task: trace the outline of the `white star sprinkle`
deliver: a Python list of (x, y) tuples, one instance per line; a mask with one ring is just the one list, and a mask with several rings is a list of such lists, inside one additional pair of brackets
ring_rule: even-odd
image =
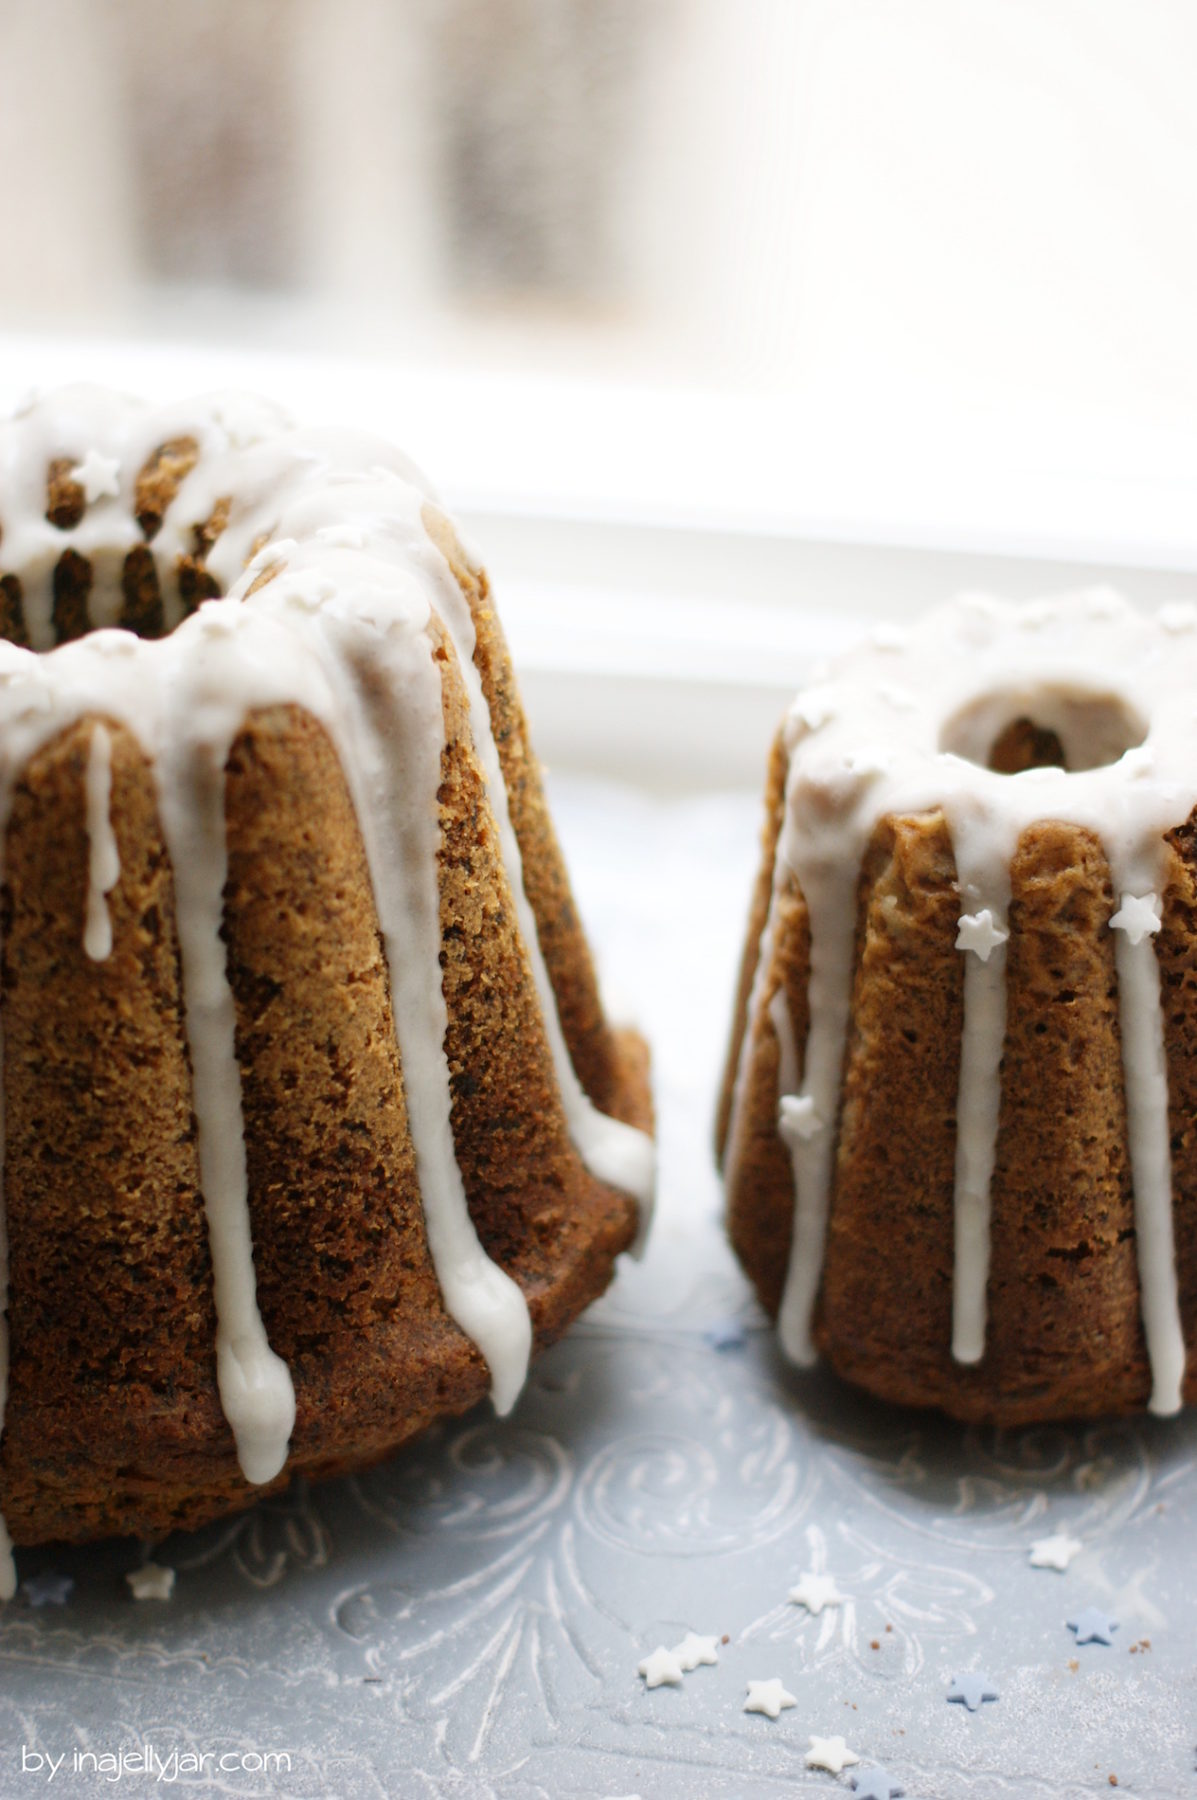
[(1146, 936), (1152, 935), (1160, 929), (1162, 921), (1160, 900), (1155, 892), (1142, 896), (1123, 893), (1120, 910), (1110, 918), (1110, 929), (1123, 931), (1132, 945), (1139, 945)]
[(821, 1768), (838, 1775), (846, 1767), (860, 1763), (861, 1758), (847, 1747), (843, 1736), (821, 1737), (812, 1734), (809, 1747), (804, 1758), (805, 1766), (812, 1768)]
[(834, 715), (833, 698), (826, 692), (813, 687), (798, 696), (791, 709), (791, 717), (810, 731), (816, 731), (829, 722)]
[(171, 1568), (148, 1562), (139, 1568), (128, 1572), (125, 1577), (135, 1600), (167, 1600), (171, 1597), (175, 1581), (175, 1571)]
[(321, 527), (316, 533), (317, 541), (330, 547), (354, 550), (362, 550), (366, 544), (365, 532), (360, 525), (349, 523)]
[(196, 615), (199, 627), (205, 636), (212, 638), (231, 637), (244, 627), (245, 616), (239, 602), (213, 599), (201, 604)]
[(747, 1684), (747, 1696), (742, 1711), (763, 1714), (773, 1719), (777, 1718), (782, 1710), (797, 1706), (796, 1698), (786, 1690), (778, 1677), (765, 1680), (750, 1680)]
[(1067, 1570), (1071, 1562), (1084, 1548), (1083, 1543), (1064, 1532), (1033, 1542), (1028, 1558), (1032, 1567), (1050, 1569), (1062, 1572)]
[(103, 497), (119, 498), (119, 460), (90, 449), (80, 463), (70, 470), (70, 479), (83, 487), (86, 504), (91, 504)]
[(691, 1632), (671, 1651), (684, 1673), (691, 1672), (701, 1665), (715, 1665), (718, 1661), (716, 1636), (704, 1636)]
[(1197, 606), (1190, 602), (1178, 602), (1165, 605), (1157, 613), (1158, 624), (1166, 631), (1177, 634), (1189, 631), (1197, 627)]
[(785, 1095), (780, 1099), (778, 1127), (783, 1138), (792, 1145), (797, 1140), (805, 1141), (814, 1137), (823, 1128), (823, 1121), (816, 1109), (814, 1101), (810, 1096)]
[(995, 948), (1007, 942), (1009, 937), (1008, 930), (997, 924), (990, 908), (985, 908), (973, 914), (963, 914), (958, 921), (956, 948), (976, 954), (982, 962), (988, 962), (990, 955)]
[(864, 746), (860, 750), (848, 754), (844, 760), (845, 768), (856, 777), (871, 777), (887, 773), (892, 766), (893, 760), (892, 755), (882, 747), (874, 746)]
[(643, 1677), (648, 1689), (653, 1689), (661, 1685), (682, 1685), (684, 1670), (675, 1653), (660, 1645), (638, 1665), (638, 1674)]
[(917, 710), (917, 701), (914, 695), (909, 689), (893, 684), (880, 684), (876, 690), (878, 698), (884, 701), (896, 711), (910, 711)]
[(788, 1599), (790, 1603), (804, 1607), (812, 1615), (819, 1615), (825, 1607), (839, 1607), (846, 1599), (839, 1591), (835, 1578), (829, 1575), (808, 1571), (803, 1574), (798, 1584), (789, 1590)]

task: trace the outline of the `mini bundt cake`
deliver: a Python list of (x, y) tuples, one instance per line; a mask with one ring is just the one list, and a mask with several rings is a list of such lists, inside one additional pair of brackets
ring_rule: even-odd
[(764, 857), (753, 900), (718, 1126), (732, 1242), (794, 1361), (805, 1365), (819, 1349), (838, 1372), (882, 1397), (1003, 1425), (1148, 1408), (1169, 1415), (1197, 1396), (1197, 692), (1197, 608), (1175, 604), (1148, 618), (1106, 592), (1018, 608), (976, 598), (937, 611), (907, 633), (884, 627), (798, 697), (775, 747), (767, 794)]
[(647, 1058), (640, 1040), (605, 1023), (485, 577), (408, 461), (374, 438), (291, 428), (267, 406), (231, 396), (161, 410), (86, 388), (31, 403), (0, 431), (0, 807), (2, 870), (3, 1183), (0, 1510), (16, 1545), (193, 1526), (289, 1480), (365, 1467), (438, 1416), (463, 1410), (488, 1391), (501, 1411), (519, 1394), (531, 1349), (550, 1343), (604, 1287), (651, 1197)]

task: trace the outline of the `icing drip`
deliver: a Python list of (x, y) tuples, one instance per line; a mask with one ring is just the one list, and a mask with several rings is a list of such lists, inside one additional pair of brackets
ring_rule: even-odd
[(971, 955), (965, 964), (964, 1015), (957, 1107), (957, 1133), (954, 1206), (955, 1218), (952, 1355), (962, 1363), (977, 1363), (983, 1358), (985, 1343), (986, 1299), (990, 1254), (990, 1184), (995, 1161), (1000, 1102), (1000, 1066), (1004, 1041), (1006, 954), (1004, 946), (996, 947), (985, 962)]
[(1000, 1073), (1006, 1026), (1006, 979), (1010, 888), (1009, 865), (1015, 844), (970, 808), (956, 807), (952, 825), (958, 887), (969, 908), (958, 921), (956, 945), (964, 954), (963, 1024), (957, 1098), (954, 1209), (952, 1355), (963, 1364), (979, 1363), (984, 1356), (991, 1240), (991, 1182), (996, 1159), (1001, 1096)]
[(107, 897), (118, 881), (120, 873), (119, 853), (110, 818), (111, 779), (111, 737), (102, 723), (93, 728), (85, 783), (86, 803), (86, 826), (89, 845), (88, 889), (86, 919), (83, 942), (87, 955), (97, 961), (105, 960), (112, 951), (112, 932)]
[(220, 741), (198, 746), (199, 755), (168, 754), (158, 762), (160, 812), (173, 871), (202, 1186), (212, 1265), (217, 1326), (216, 1343), (217, 1377), (223, 1411), (234, 1434), (240, 1465), (248, 1482), (267, 1483), (282, 1469), (295, 1416), (295, 1396), (288, 1369), (269, 1347), (257, 1303), (250, 1224), (240, 1077), (235, 1048), (235, 1010), (221, 934), (227, 861), (224, 814), (224, 769), (228, 746)]
[[(855, 920), (851, 903), (856, 871), (850, 872), (847, 894), (842, 873), (812, 861), (795, 868), (808, 908), (811, 928), (810, 1023), (805, 1049), (803, 1081), (799, 1099), (809, 1101), (817, 1119), (833, 1122), (837, 1119), (840, 1078), (849, 1021)], [(820, 1280), (827, 1225), (836, 1137), (833, 1123), (808, 1136), (795, 1133), (788, 1141), (797, 1191), (789, 1264), (778, 1323), (783, 1347), (795, 1362), (806, 1367), (816, 1360), (811, 1325)]]
[(333, 602), (321, 618), (330, 649), (329, 672), (352, 689), (353, 703), (336, 707), (331, 727), (354, 791), (385, 946), (409, 1119), (430, 1251), (447, 1311), (478, 1346), (491, 1369), (493, 1402), (499, 1414), (509, 1411), (524, 1384), (531, 1348), (531, 1320), (521, 1288), (485, 1254), (471, 1221), (452, 1137), (450, 1076), (444, 1048), (448, 1019), (439, 973), (441, 943), (436, 858), (439, 835), (437, 801), (444, 736), (441, 679), (423, 617), (414, 622), (377, 606), (368, 619), (359, 603), (344, 612)]
[[(1153, 1378), (1150, 1411), (1166, 1416), (1180, 1411), (1186, 1359), (1175, 1270), (1168, 1091), (1160, 975), (1152, 937), (1160, 922), (1158, 910), (1134, 906), (1133, 886), (1151, 886), (1151, 877), (1138, 884), (1127, 869), (1115, 870), (1116, 886), (1123, 891), (1122, 909), (1113, 919), (1129, 1147), (1133, 1184), (1143, 1323)], [(1129, 911), (1131, 927), (1117, 923)], [(1144, 910), (1155, 923), (1140, 924)]]
[[(1074, 825), (1100, 839), (1122, 900), (1113, 918), (1142, 1314), (1152, 1373), (1151, 1410), (1169, 1414), (1180, 1406), (1185, 1363), (1173, 1235), (1167, 1074), (1159, 970), (1151, 938), (1160, 925), (1164, 835), (1197, 806), (1197, 751), (1191, 663), (1177, 653), (1176, 638), (1191, 631), (1195, 609), (1172, 607), (1151, 621), (1104, 591), (1018, 609), (973, 596), (930, 616), (906, 635), (885, 634), (830, 669), (796, 703), (787, 722), (786, 812), (732, 1100), (727, 1157), (728, 1183), (735, 1182), (753, 1040), (765, 1004), (781, 1049), (778, 1126), (792, 1158), (795, 1190), (792, 1248), (779, 1320), (784, 1345), (796, 1361), (809, 1361), (833, 1184), (836, 1136), (853, 977), (857, 878), (869, 839), (882, 818), (942, 812), (952, 842), (962, 903), (956, 944), (964, 958), (964, 1015), (957, 1108), (952, 1352), (964, 1364), (984, 1358), (990, 1244), (990, 1197), (1000, 1113), (1011, 862), (1022, 834), (1042, 820)], [(810, 1025), (801, 1062), (778, 994), (767, 1002), (778, 899), (784, 870), (793, 870), (806, 904), (811, 932)], [(1062, 745), (1066, 768), (1049, 763), (1003, 774), (986, 759), (1022, 730), (1024, 743)], [(920, 710), (894, 704), (894, 673), (900, 667), (903, 691), (920, 693)]]

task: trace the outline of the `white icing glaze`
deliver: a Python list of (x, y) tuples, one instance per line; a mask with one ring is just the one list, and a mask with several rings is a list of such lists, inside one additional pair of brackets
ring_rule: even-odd
[(119, 880), (120, 870), (119, 854), (110, 816), (111, 782), (111, 738), (105, 726), (97, 722), (92, 731), (88, 765), (85, 780), (86, 822), (89, 850), (87, 906), (83, 942), (87, 955), (98, 962), (107, 959), (112, 949), (112, 931), (107, 897)]
[[(834, 1175), (835, 1129), (806, 1131), (811, 1118), (837, 1121), (853, 975), (857, 880), (866, 845), (881, 818), (941, 810), (951, 834), (962, 904), (957, 944), (964, 957), (964, 1019), (957, 1115), (953, 1355), (967, 1363), (984, 1356), (992, 1178), (998, 1131), (1011, 861), (1022, 833), (1040, 821), (1059, 821), (1089, 830), (1102, 842), (1121, 905), (1113, 919), (1143, 1321), (1153, 1377), (1151, 1409), (1164, 1415), (1179, 1410), (1185, 1363), (1173, 1245), (1167, 1079), (1158, 968), (1152, 944), (1163, 881), (1163, 833), (1184, 821), (1197, 801), (1196, 669), (1184, 650), (1197, 610), (1177, 606), (1148, 618), (1104, 590), (1018, 608), (973, 595), (928, 616), (908, 632), (883, 631), (820, 676), (788, 715), (786, 801), (769, 918), (764, 929), (733, 1101), (727, 1164), (735, 1177), (750, 1049), (770, 967), (778, 896), (791, 869), (806, 899), (811, 931), (810, 1028), (800, 1065), (785, 1008), (769, 1005), (781, 1052), (780, 1118), (796, 1172), (793, 1242), (779, 1322), (783, 1343), (797, 1361), (808, 1361)], [(1023, 716), (1058, 734), (1068, 764), (1000, 775), (985, 765), (1000, 731)], [(920, 695), (918, 710), (895, 703), (895, 693)]]
[[(470, 1219), (452, 1138), (436, 865), (443, 708), (433, 638), (438, 618), (452, 639), (469, 700), (471, 727), (574, 1144), (590, 1171), (650, 1204), (652, 1140), (594, 1109), (573, 1072), (537, 936), (474, 650), (470, 609), (424, 522), (430, 493), (418, 471), (392, 447), (360, 434), (293, 430), (263, 402), (226, 394), (163, 409), (80, 387), (37, 401), (0, 430), (0, 567), (19, 575), (30, 651), (0, 641), (0, 843), (15, 781), (34, 752), (78, 719), (106, 720), (129, 729), (151, 761), (174, 875), (203, 1190), (212, 1254), (218, 1323), (217, 1366), (221, 1397), (248, 1480), (268, 1481), (283, 1465), (295, 1410), (290, 1374), (268, 1345), (256, 1299), (233, 1005), (220, 935), (225, 874), (224, 769), (233, 740), (251, 711), (294, 702), (322, 722), (339, 756), (359, 817), (383, 936), (410, 1123), (431, 1252), (447, 1310), (487, 1358), (496, 1407), (507, 1410), (523, 1383), (532, 1337), (522, 1291), (484, 1252)], [(164, 442), (193, 438), (199, 451), (152, 540), (169, 637), (148, 642), (118, 630), (124, 557), (145, 539), (131, 512), (137, 473)], [(87, 784), (88, 954), (108, 954), (106, 895), (120, 875), (108, 813), (111, 737), (99, 721), (92, 732)], [(53, 568), (69, 548), (92, 564), (88, 637), (54, 649)], [(175, 569), (221, 501), (229, 514), (206, 562), (226, 596), (186, 618)], [(88, 501), (80, 522), (62, 530), (44, 518), (46, 468), (67, 458)], [(0, 1429), (6, 1381), (6, 1280), (0, 1288)]]

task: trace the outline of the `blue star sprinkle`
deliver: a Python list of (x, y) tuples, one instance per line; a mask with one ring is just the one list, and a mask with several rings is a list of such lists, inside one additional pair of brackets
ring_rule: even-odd
[(1000, 1696), (990, 1679), (980, 1672), (971, 1671), (955, 1677), (947, 1695), (948, 1703), (961, 1703), (971, 1712), (976, 1712), (984, 1702), (997, 1701)]
[(1077, 1613), (1076, 1617), (1067, 1621), (1067, 1628), (1075, 1633), (1077, 1646), (1094, 1642), (1106, 1645), (1112, 1645), (1114, 1631), (1119, 1630), (1119, 1621), (1107, 1612), (1095, 1606), (1088, 1606)]
[(851, 1786), (859, 1800), (895, 1800), (905, 1794), (905, 1788), (882, 1766), (873, 1766), (851, 1777)]
[(72, 1577), (49, 1571), (45, 1571), (23, 1580), (22, 1589), (31, 1606), (40, 1607), (48, 1605), (63, 1606), (74, 1589), (75, 1583)]
[(703, 1338), (710, 1347), (719, 1352), (742, 1349), (746, 1343), (746, 1333), (744, 1328), (737, 1320), (728, 1319), (715, 1322), (703, 1331)]

